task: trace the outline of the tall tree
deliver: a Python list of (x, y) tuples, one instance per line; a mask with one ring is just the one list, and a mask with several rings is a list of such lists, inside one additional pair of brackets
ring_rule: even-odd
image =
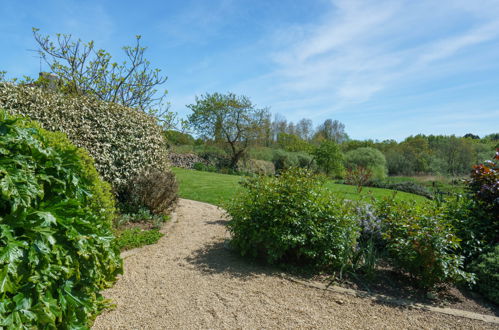
[(49, 36), (39, 34), (39, 29), (33, 28), (33, 34), (39, 48), (38, 52), (48, 65), (52, 73), (60, 79), (62, 89), (67, 93), (91, 94), (103, 100), (117, 103), (149, 113), (161, 119), (170, 115), (168, 104), (163, 101), (167, 92), (159, 93), (156, 88), (166, 82), (167, 77), (161, 75), (161, 69), (151, 68), (151, 64), (144, 56), (146, 48), (140, 45), (141, 36), (136, 36), (135, 46), (127, 46), (123, 47), (127, 59), (121, 64), (112, 61), (112, 56), (106, 51), (102, 49), (96, 49), (93, 41), (86, 43), (79, 39), (75, 40), (69, 34), (57, 34), (54, 42)]
[(312, 137), (313, 129), (313, 125), (312, 120), (304, 118), (297, 123), (296, 128), (296, 132), (299, 137), (304, 140), (310, 140)]
[(328, 119), (322, 124), (317, 127), (315, 135), (315, 139), (319, 140), (324, 140), (333, 141), (337, 143), (341, 143), (347, 140), (348, 136), (345, 131), (345, 125), (337, 120)]
[(231, 167), (235, 168), (238, 162), (244, 154), (251, 141), (258, 139), (263, 133), (265, 120), (268, 119), (268, 109), (257, 109), (247, 96), (238, 96), (232, 93), (225, 94), (215, 93), (212, 94), (206, 94), (200, 97), (196, 97), (196, 103), (186, 106), (193, 111), (188, 117), (188, 121), (193, 129), (206, 138), (213, 139), (218, 142), (223, 143), (227, 146), (231, 154)]
[(272, 123), (272, 129), (273, 141), (277, 141), (278, 137), (280, 133), (286, 133), (288, 125), (285, 117), (277, 113), (274, 116), (274, 120)]
[(324, 140), (320, 144), (313, 152), (314, 157), (317, 164), (320, 169), (325, 172), (326, 175), (331, 175), (337, 177), (341, 176), (343, 169), (343, 156), (338, 145), (334, 141)]

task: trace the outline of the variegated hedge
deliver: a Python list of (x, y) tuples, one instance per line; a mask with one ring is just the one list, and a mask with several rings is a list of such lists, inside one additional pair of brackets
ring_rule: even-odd
[(35, 87), (19, 86), (3, 82), (0, 86), (0, 107), (13, 114), (28, 116), (32, 119), (40, 122), (45, 129), (64, 132), (75, 145), (85, 148), (95, 160), (95, 166), (103, 178), (112, 184), (114, 191), (119, 194), (123, 192), (129, 183), (148, 169), (154, 168), (163, 171), (168, 171), (168, 163), (164, 138), (159, 127), (153, 118), (146, 114), (117, 104), (101, 101), (91, 97), (67, 95)]

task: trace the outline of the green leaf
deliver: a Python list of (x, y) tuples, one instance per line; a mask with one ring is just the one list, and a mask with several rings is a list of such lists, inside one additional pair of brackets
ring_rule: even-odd
[(0, 272), (0, 293), (13, 293), (15, 289), (15, 287), (11, 280), (9, 275), (9, 271), (8, 267), (4, 267)]

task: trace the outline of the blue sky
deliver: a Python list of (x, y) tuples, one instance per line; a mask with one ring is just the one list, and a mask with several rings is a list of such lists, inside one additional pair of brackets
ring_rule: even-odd
[(313, 120), (315, 126), (328, 118), (337, 119), (344, 123), (351, 139), (401, 139), (414, 134), (450, 134), (463, 135), (470, 132), (481, 136), (499, 131), (499, 0), (386, 0), (297, 0), (265, 1), (261, 0), (107, 1), (18, 1), (0, 0), (0, 39), (2, 47), (0, 54), (0, 70), (7, 70), (10, 77), (26, 75), (36, 76), (39, 70), (39, 61), (29, 49), (37, 48), (30, 29), (37, 26), (43, 34), (67, 33), (86, 41), (95, 40), (97, 47), (106, 49), (118, 60), (121, 55), (121, 46), (133, 44), (135, 35), (142, 34), (142, 44), (148, 47), (146, 57), (169, 78), (165, 86), (173, 110), (184, 116), (189, 113), (185, 105), (194, 102), (195, 96), (210, 92), (231, 92), (247, 95), (258, 107), (270, 107), (271, 112), (278, 113), (295, 122), (305, 117)]

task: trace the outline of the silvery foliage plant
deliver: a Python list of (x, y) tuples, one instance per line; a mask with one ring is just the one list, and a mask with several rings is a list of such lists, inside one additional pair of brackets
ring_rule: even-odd
[(363, 241), (373, 238), (375, 242), (381, 242), (382, 238), (381, 225), (381, 218), (376, 215), (374, 208), (371, 204), (364, 203), (356, 206), (355, 210), (357, 214), (357, 219), (360, 229), (360, 240)]

